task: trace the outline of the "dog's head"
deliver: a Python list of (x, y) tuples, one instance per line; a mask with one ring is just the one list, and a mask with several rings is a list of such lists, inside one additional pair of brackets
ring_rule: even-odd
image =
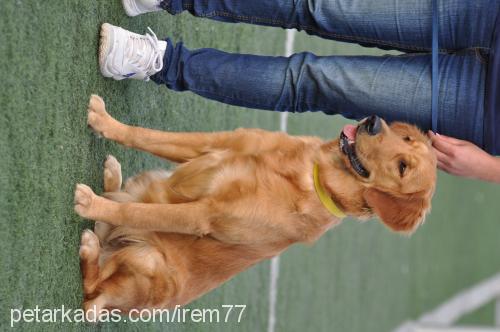
[(390, 125), (375, 115), (362, 121), (356, 126), (349, 125), (344, 127), (340, 137), (340, 146), (347, 168), (357, 179), (362, 185), (364, 189), (364, 199), (369, 209), (378, 216), (391, 229), (398, 232), (411, 233), (424, 219), (427, 212), (430, 208), (436, 180), (436, 158), (429, 139), (418, 129), (412, 125), (396, 122)]

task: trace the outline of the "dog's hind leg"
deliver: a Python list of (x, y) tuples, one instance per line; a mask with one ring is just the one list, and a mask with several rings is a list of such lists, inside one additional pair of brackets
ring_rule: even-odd
[(85, 313), (85, 320), (92, 322), (97, 322), (99, 319), (99, 313), (107, 305), (106, 295), (102, 293), (100, 284), (102, 283), (101, 277), (102, 272), (99, 263), (99, 258), (101, 251), (98, 237), (92, 231), (87, 229), (82, 233), (80, 250), (79, 251), (83, 285), (84, 299), (83, 305)]
[(128, 312), (132, 309), (151, 308), (162, 308), (172, 303), (183, 286), (178, 282), (179, 274), (185, 273), (183, 265), (174, 261), (166, 263), (171, 258), (145, 242), (135, 242), (137, 243), (126, 245), (114, 252), (102, 265), (99, 274), (99, 281), (93, 293), (85, 296), (83, 307), (89, 320), (99, 320), (99, 310), (104, 309), (118, 309), (122, 314)]
[(83, 289), (85, 297), (91, 296), (94, 292), (99, 282), (99, 258), (100, 250), (99, 239), (92, 231), (87, 229), (82, 233), (79, 253), (83, 282)]

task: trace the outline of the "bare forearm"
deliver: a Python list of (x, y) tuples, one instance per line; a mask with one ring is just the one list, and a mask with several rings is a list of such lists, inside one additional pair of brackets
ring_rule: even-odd
[(486, 181), (495, 183), (500, 184), (500, 158), (496, 157), (490, 156), (490, 159), (487, 161), (486, 166), (484, 169), (484, 173), (481, 177), (481, 179)]

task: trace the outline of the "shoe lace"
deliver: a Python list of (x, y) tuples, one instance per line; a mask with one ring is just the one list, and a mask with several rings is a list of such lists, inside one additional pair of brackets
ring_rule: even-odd
[(161, 51), (159, 47), (159, 41), (156, 35), (149, 26), (148, 29), (150, 31), (143, 36), (130, 36), (130, 37), (127, 49), (128, 56), (130, 60), (130, 64), (142, 71), (146, 72), (146, 81), (148, 81), (150, 76), (159, 71), (163, 68), (163, 61)]

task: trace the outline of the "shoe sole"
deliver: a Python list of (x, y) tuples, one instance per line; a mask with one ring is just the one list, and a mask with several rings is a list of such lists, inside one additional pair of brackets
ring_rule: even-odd
[(117, 79), (114, 75), (107, 70), (107, 62), (108, 56), (112, 53), (113, 39), (114, 34), (112, 25), (108, 23), (105, 23), (101, 25), (100, 35), (99, 56), (99, 63), (101, 74), (106, 77), (111, 77)]
[(122, 5), (128, 17), (134, 17), (140, 14), (140, 12), (139, 14), (133, 6), (132, 7), (131, 1), (135, 1), (133, 0), (122, 0)]

